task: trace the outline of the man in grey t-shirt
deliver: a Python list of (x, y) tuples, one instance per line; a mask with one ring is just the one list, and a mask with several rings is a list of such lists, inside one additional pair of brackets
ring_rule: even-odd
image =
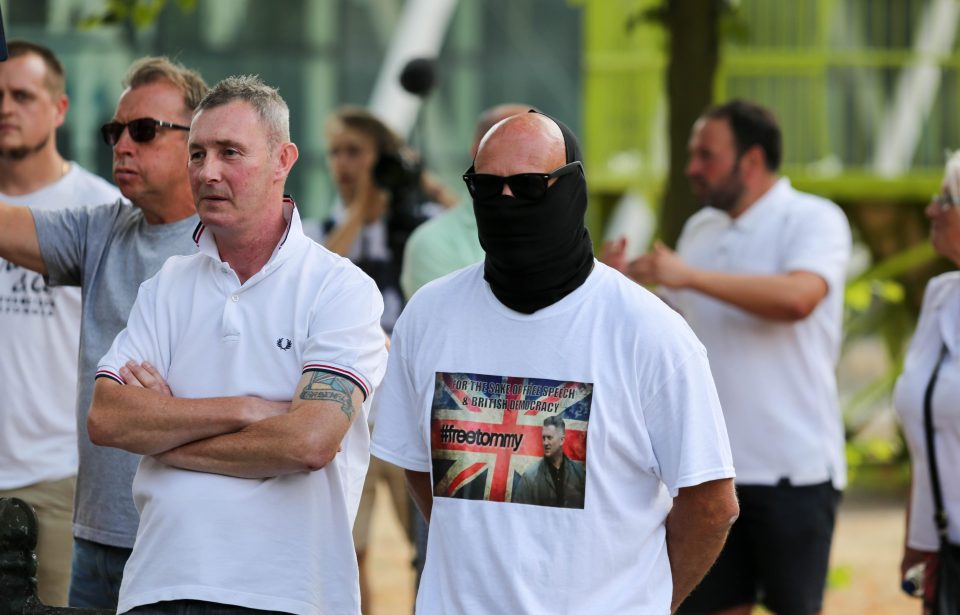
[[(16, 497), (28, 503), (37, 514), (39, 531), (37, 547), (37, 596), (46, 606), (67, 605), (73, 547), (72, 523), (77, 467), (77, 439), (75, 413), (81, 302), (81, 291), (76, 288), (48, 288), (41, 275), (0, 258), (0, 338), (3, 348), (0, 363), (0, 497)], [(66, 74), (58, 57), (48, 48), (22, 39), (8, 42), (9, 58), (0, 64), (0, 122), (0, 199), (37, 210), (59, 210), (86, 204), (112, 202), (121, 197), (117, 188), (61, 155), (57, 145), (57, 128), (64, 123), (70, 102), (66, 94)]]
[(134, 541), (139, 519), (132, 500), (132, 481), (140, 457), (117, 449), (93, 446), (88, 437), (86, 425), (97, 363), (126, 323), (141, 282), (154, 275), (170, 255), (193, 253), (196, 248), (190, 233), (198, 222), (187, 174), (187, 136), (192, 113), (208, 89), (199, 74), (164, 58), (144, 58), (131, 65), (113, 120), (102, 128), (104, 140), (113, 147), (113, 172), (115, 183), (135, 207), (116, 203), (76, 210), (33, 212), (27, 208), (0, 203), (0, 257), (44, 274), (51, 285), (81, 286), (83, 297), (80, 346), (78, 405), (79, 467), (73, 529), (76, 540), (69, 601), (74, 607), (115, 608), (124, 564)]

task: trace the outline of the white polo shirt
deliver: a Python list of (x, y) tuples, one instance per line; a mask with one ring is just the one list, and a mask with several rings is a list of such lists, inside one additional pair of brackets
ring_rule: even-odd
[(683, 314), (707, 350), (729, 433), (738, 484), (772, 485), (786, 477), (795, 486), (831, 481), (838, 490), (846, 484), (843, 425), (838, 402), (835, 369), (840, 350), (845, 272), (851, 251), (851, 233), (844, 213), (833, 202), (794, 190), (784, 177), (746, 211), (735, 219), (721, 211), (707, 206), (687, 221), (678, 243), (678, 254), (691, 266), (737, 274), (768, 275), (807, 270), (820, 276), (828, 283), (828, 293), (809, 317), (791, 323), (765, 319), (691, 290), (669, 291), (667, 299)]
[(241, 285), (231, 266), (220, 260), (214, 238), (200, 225), (195, 233), (199, 254), (171, 257), (157, 275), (142, 284), (129, 321), (99, 365), (98, 376), (118, 379), (119, 369), (128, 359), (151, 362), (160, 371), (176, 397), (254, 396), (277, 401), (291, 400), (303, 372), (318, 369), (343, 375), (363, 389), (366, 401), (343, 441), (341, 451), (324, 469), (264, 479), (245, 479), (178, 469), (144, 456), (134, 480), (133, 497), (141, 518), (134, 550), (124, 572), (118, 612), (158, 601), (192, 599), (302, 614), (359, 613), (359, 589), (351, 533), (368, 461), (369, 434), (365, 423), (372, 390), (381, 380), (387, 359), (379, 321), (383, 302), (373, 282), (346, 259), (336, 256), (304, 236), (296, 208), (291, 208), (289, 230), (263, 269)]

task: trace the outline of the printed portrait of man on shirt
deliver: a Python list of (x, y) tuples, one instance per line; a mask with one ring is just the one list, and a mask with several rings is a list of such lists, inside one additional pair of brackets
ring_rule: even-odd
[(431, 420), (431, 442), (435, 496), (582, 509), (584, 505), (587, 427), (592, 399), (592, 384), (533, 378), (522, 378), (460, 373), (437, 373)]

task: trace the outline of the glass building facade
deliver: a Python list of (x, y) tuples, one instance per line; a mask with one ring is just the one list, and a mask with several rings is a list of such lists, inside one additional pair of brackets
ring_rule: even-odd
[[(105, 12), (105, 0), (0, 0), (8, 38), (22, 38), (50, 46), (64, 62), (71, 105), (66, 124), (57, 135), (62, 153), (109, 178), (111, 153), (99, 138), (98, 127), (111, 118), (127, 66), (142, 55), (168, 55), (201, 72), (210, 84), (230, 74), (256, 74), (278, 88), (291, 107), (291, 130), (302, 154), (286, 186), (309, 216), (323, 217), (335, 199), (326, 169), (323, 129), (327, 116), (340, 104), (367, 105), (407, 2), (403, 0), (199, 0), (186, 11), (170, 0), (152, 25), (140, 29), (127, 22), (80, 28), (82, 19)], [(438, 85), (424, 100), (412, 144), (423, 152), (427, 165), (446, 183), (462, 193), (459, 176), (467, 166), (476, 117), (485, 107), (504, 102), (523, 102), (537, 107), (579, 130), (581, 112), (581, 8), (555, 0), (459, 0), (446, 30), (438, 57)]]

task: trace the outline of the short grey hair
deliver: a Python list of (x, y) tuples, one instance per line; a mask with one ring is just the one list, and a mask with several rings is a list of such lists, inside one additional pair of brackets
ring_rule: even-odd
[(183, 97), (185, 106), (188, 115), (194, 111), (209, 90), (208, 86), (198, 72), (190, 69), (179, 63), (162, 56), (148, 56), (135, 61), (130, 67), (123, 81), (123, 86), (132, 89), (162, 81), (167, 81), (179, 90)]
[(235, 101), (246, 102), (255, 110), (267, 128), (268, 139), (272, 147), (290, 141), (289, 118), (289, 108), (277, 89), (267, 85), (256, 75), (239, 75), (225, 78), (215, 85), (198, 105), (195, 115), (204, 110), (222, 106)]

